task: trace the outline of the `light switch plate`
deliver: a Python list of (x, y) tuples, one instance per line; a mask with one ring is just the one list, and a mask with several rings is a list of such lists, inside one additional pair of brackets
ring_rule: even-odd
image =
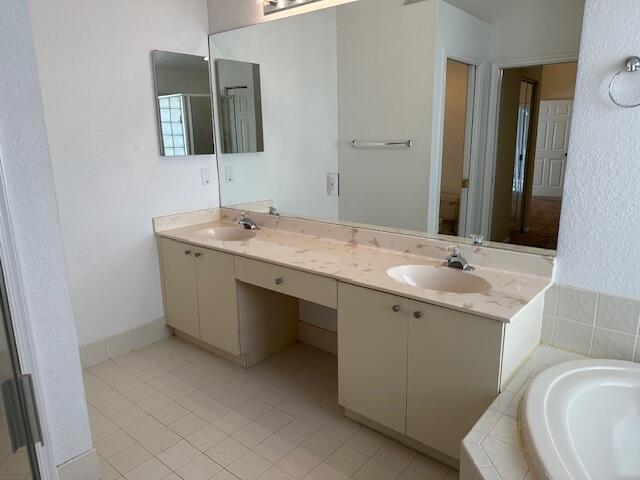
[(210, 168), (201, 168), (201, 177), (202, 185), (207, 185), (211, 183), (212, 179), (211, 180), (211, 175)]
[(327, 173), (327, 195), (332, 196), (339, 196), (339, 173)]

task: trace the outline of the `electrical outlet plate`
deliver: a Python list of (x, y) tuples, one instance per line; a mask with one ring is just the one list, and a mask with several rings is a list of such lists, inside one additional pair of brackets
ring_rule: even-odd
[(263, 11), (264, 15), (272, 14), (280, 11), (319, 1), (320, 0), (263, 0)]
[(211, 183), (212, 179), (211, 180), (211, 175), (210, 168), (201, 168), (201, 177), (202, 185), (207, 185)]
[(327, 195), (332, 196), (339, 196), (339, 173), (327, 173)]
[(225, 174), (225, 181), (228, 183), (232, 183), (234, 180), (233, 166), (227, 166), (224, 168)]

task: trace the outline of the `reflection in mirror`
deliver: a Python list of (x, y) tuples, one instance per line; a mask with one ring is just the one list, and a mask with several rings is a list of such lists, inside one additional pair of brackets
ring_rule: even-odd
[(216, 59), (215, 62), (217, 95), (219, 112), (219, 126), (222, 139), (222, 153), (241, 153), (260, 152), (264, 151), (262, 124), (262, 112), (260, 78), (260, 65), (232, 60)]
[(165, 156), (178, 156), (208, 154), (214, 154), (213, 117), (209, 76), (208, 58), (199, 56), (160, 51), (153, 51), (153, 58), (160, 136), (161, 154)]
[[(549, 249), (556, 245), (568, 145), (584, 0), (361, 0), (330, 8), (210, 36), (210, 50), (215, 57), (260, 63), (263, 122), (269, 127), (264, 136), (264, 152), (218, 156), (222, 205), (263, 212), (273, 205), (284, 215), (304, 216), (335, 222), (367, 224), (382, 228), (458, 237), (458, 242), (480, 233), (486, 240)], [(411, 140), (410, 144), (386, 145)]]

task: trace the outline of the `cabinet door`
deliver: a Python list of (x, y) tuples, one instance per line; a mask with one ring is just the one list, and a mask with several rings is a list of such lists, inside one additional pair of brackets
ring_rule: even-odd
[(407, 425), (407, 436), (448, 455), (458, 459), (460, 442), (498, 394), (503, 323), (496, 321), (422, 303), (411, 301), (409, 321)]
[(236, 284), (234, 272), (234, 259), (232, 255), (214, 251), (198, 249), (196, 265), (198, 300), (201, 340), (235, 356), (240, 354), (239, 329)]
[(339, 403), (345, 407), (378, 423), (401, 433), (405, 433), (406, 419), (407, 354), (408, 303), (406, 299), (351, 285), (340, 283), (338, 290), (338, 359), (339, 381)]
[(163, 238), (161, 244), (166, 312), (166, 321), (168, 325), (196, 338), (200, 338), (200, 333), (197, 308), (196, 280), (194, 254), (194, 248), (190, 245)]

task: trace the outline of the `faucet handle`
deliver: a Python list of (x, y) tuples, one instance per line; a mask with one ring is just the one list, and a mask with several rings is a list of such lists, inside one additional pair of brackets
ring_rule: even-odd
[(460, 256), (460, 249), (458, 245), (449, 245), (446, 249), (446, 250), (450, 257), (456, 257)]

